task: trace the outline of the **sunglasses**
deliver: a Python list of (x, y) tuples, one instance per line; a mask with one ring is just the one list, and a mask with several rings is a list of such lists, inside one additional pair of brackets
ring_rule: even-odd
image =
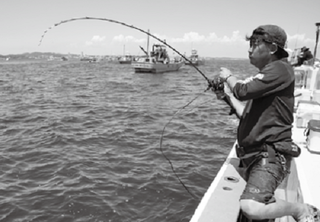
[(259, 45), (263, 42), (271, 44), (276, 44), (272, 42), (263, 38), (255, 38), (251, 37), (249, 41), (250, 47), (255, 47)]

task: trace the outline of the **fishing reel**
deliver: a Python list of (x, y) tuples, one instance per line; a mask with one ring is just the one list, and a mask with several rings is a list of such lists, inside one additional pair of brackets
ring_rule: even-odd
[(224, 81), (220, 76), (216, 76), (211, 80), (209, 82), (208, 89), (210, 89), (216, 94), (217, 98), (217, 99), (225, 101), (230, 107), (231, 109), (229, 113), (229, 115), (235, 114), (239, 117), (236, 112), (236, 111), (233, 106), (229, 96), (225, 93), (224, 88)]
[(219, 76), (215, 76), (212, 80), (209, 80), (208, 89), (210, 89), (214, 92), (215, 92), (218, 97), (218, 99), (220, 99), (219, 96), (221, 93), (223, 96), (224, 92), (224, 83), (223, 79)]
[(216, 76), (212, 81), (211, 79), (211, 86), (213, 91), (224, 91), (224, 82), (220, 76)]

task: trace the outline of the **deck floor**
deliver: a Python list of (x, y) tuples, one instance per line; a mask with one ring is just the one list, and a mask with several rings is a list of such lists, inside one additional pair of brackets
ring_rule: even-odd
[(293, 133), (293, 137), (295, 141), (302, 149), (301, 154), (298, 158), (295, 158), (295, 160), (297, 167), (298, 174), (304, 202), (312, 205), (320, 209), (320, 154), (311, 153), (307, 148), (306, 137), (304, 133), (305, 128), (294, 128)]

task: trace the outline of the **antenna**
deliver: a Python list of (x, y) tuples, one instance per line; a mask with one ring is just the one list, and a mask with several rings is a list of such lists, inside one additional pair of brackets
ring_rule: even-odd
[(315, 63), (316, 57), (317, 48), (319, 37), (319, 32), (320, 22), (317, 22), (315, 25), (317, 26), (316, 35), (316, 42), (314, 51), (314, 55), (313, 64)]

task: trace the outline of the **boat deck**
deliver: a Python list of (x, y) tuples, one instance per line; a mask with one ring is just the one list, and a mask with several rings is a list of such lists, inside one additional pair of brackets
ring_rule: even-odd
[(297, 172), (300, 179), (300, 184), (302, 192), (303, 200), (304, 202), (312, 205), (320, 209), (320, 179), (316, 177), (320, 175), (320, 154), (316, 154), (312, 152), (311, 153), (307, 147), (306, 138), (304, 134), (305, 128), (293, 128), (293, 137), (295, 141), (302, 149), (301, 154), (298, 158), (294, 159), (297, 166)]
[(208, 189), (197, 208), (190, 222), (214, 222), (218, 221), (229, 222), (236, 222), (238, 217), (240, 207), (239, 202), (240, 195), (241, 195), (246, 184), (244, 180), (240, 175), (238, 171), (239, 160), (236, 156), (234, 146), (228, 157)]
[[(238, 167), (239, 161), (235, 153), (235, 147), (233, 147), (222, 167), (205, 194), (197, 208), (190, 222), (208, 222), (213, 221), (236, 222), (238, 218), (240, 206), (239, 205), (239, 200), (246, 183), (241, 176), (240, 170)], [(316, 177), (319, 175), (320, 167), (320, 154), (315, 154), (309, 151), (307, 148), (306, 136), (304, 134), (305, 128), (301, 128), (293, 127), (293, 134), (294, 142), (298, 144), (301, 148), (301, 155), (293, 160), (291, 166), (290, 173), (289, 175), (278, 188), (275, 193), (275, 197), (292, 202), (302, 202), (310, 204), (320, 209), (320, 180)], [(277, 222), (294, 222), (293, 217), (284, 217), (274, 220)]]

